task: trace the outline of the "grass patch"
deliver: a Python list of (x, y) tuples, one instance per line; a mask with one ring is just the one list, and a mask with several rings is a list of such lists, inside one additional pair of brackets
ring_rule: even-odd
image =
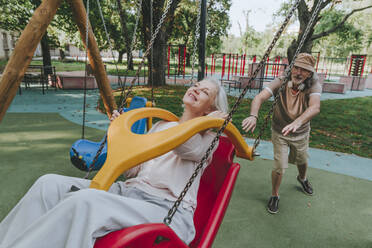
[(325, 79), (327, 80), (323, 80), (326, 82), (337, 82), (337, 80)]
[[(124, 62), (116, 64), (112, 62), (104, 62), (105, 66), (106, 66), (107, 74), (111, 75), (130, 76), (135, 76), (139, 65), (141, 63), (141, 59), (137, 58), (133, 61), (134, 66), (134, 70), (127, 70), (127, 66), (126, 59), (123, 59)], [(56, 72), (69, 71), (85, 71), (85, 62), (81, 61), (77, 61), (73, 59), (66, 59), (62, 61), (58, 60), (52, 60), (52, 66), (55, 66)], [(171, 61), (170, 66), (170, 75), (173, 76), (178, 73), (178, 64)], [(4, 60), (0, 60), (0, 73), (3, 72), (8, 61), (3, 59)], [(33, 65), (43, 65), (42, 59), (40, 58), (37, 60), (32, 60), (30, 64)], [(145, 66), (143, 66), (140, 75), (148, 74), (147, 62), (145, 62)], [(191, 74), (192, 70), (191, 66), (186, 66), (185, 70), (185, 74), (187, 75)], [(179, 75), (182, 75), (183, 67), (181, 67), (180, 70)], [(166, 69), (164, 73), (169, 73)]]
[[(312, 128), (310, 136), (310, 147), (340, 152), (356, 154), (363, 157), (372, 158), (372, 128), (370, 124), (372, 121), (372, 97), (322, 101), (320, 114), (311, 121)], [(154, 88), (154, 97), (157, 107), (166, 109), (174, 113), (179, 116), (182, 114), (182, 97), (186, 91), (186, 87), (180, 86), (168, 85), (166, 86)], [(255, 138), (257, 135), (271, 106), (271, 102), (266, 102), (262, 105), (256, 130), (253, 134), (244, 132), (241, 128), (241, 122), (249, 113), (250, 109), (251, 99), (243, 99), (237, 111), (233, 117), (233, 123), (245, 137)], [(151, 99), (151, 88), (144, 86), (137, 86), (133, 88), (133, 95), (142, 96)], [(265, 129), (262, 139), (266, 140), (271, 140), (271, 121)], [(228, 97), (230, 107), (236, 101), (236, 97)], [(119, 106), (120, 92), (115, 92), (115, 97)], [(104, 111), (102, 103), (100, 103), (100, 109)]]
[(372, 129), (371, 125), (372, 121), (372, 109), (369, 107), (372, 106), (372, 97), (363, 97), (361, 98), (330, 100), (321, 101), (321, 111), (319, 115), (314, 118), (312, 122), (311, 141), (310, 145), (313, 147), (330, 150), (356, 154), (365, 157), (372, 158)]

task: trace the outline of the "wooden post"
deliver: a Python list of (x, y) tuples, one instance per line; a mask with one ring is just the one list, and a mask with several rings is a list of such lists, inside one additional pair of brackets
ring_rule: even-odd
[[(15, 96), (22, 79), (32, 59), (37, 46), (54, 16), (62, 0), (44, 0), (41, 4), (35, 11), (33, 15), (20, 37), (10, 59), (7, 64), (3, 73), (0, 83), (0, 123), (7, 110)], [(91, 28), (89, 28), (88, 41), (88, 54), (89, 60), (95, 75), (102, 99), (108, 115), (110, 117), (113, 110), (117, 108), (101, 57), (98, 48), (96, 41)], [(85, 46), (85, 34), (86, 12), (82, 0), (69, 0), (75, 19), (81, 34)]]
[(0, 83), (0, 123), (7, 110), (15, 96), (24, 74), (32, 59), (37, 46), (54, 16), (61, 1), (62, 0), (44, 0), (39, 7), (35, 10), (34, 14), (27, 25), (25, 29), (22, 33), (6, 66)]
[(90, 23), (89, 22), (88, 43), (88, 47), (86, 44), (86, 10), (82, 1), (83, 0), (68, 0), (71, 7), (72, 13), (81, 35), (81, 38), (88, 52), (88, 58), (98, 85), (103, 102), (108, 116), (110, 117), (113, 110), (118, 109), (114, 99), (110, 85), (98, 47), (96, 40), (92, 31)]

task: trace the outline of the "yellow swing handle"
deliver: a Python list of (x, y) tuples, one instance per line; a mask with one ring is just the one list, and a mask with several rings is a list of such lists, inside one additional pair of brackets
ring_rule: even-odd
[[(107, 191), (115, 180), (125, 171), (139, 164), (166, 153), (185, 142), (195, 134), (211, 128), (220, 128), (225, 120), (206, 116), (195, 118), (174, 127), (158, 132), (147, 134), (136, 134), (131, 131), (131, 126), (137, 121), (143, 118), (155, 117), (168, 121), (178, 121), (178, 117), (166, 110), (158, 108), (139, 108), (124, 113), (114, 120), (109, 127), (107, 137), (107, 157), (104, 165), (92, 180), (90, 187)], [(230, 122), (224, 132), (229, 138), (235, 147), (237, 157), (253, 160), (252, 152), (252, 148), (247, 145), (237, 128)]]

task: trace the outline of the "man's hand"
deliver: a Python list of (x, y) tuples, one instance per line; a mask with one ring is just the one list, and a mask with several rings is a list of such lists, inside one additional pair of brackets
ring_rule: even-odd
[(282, 134), (285, 136), (289, 134), (290, 132), (294, 133), (300, 126), (301, 128), (302, 123), (299, 121), (296, 120), (294, 121), (290, 124), (289, 124), (282, 129)]
[(253, 132), (255, 129), (257, 122), (257, 117), (252, 115), (248, 116), (250, 117), (245, 118), (242, 122), (242, 127), (245, 132), (247, 132), (251, 131), (253, 134)]

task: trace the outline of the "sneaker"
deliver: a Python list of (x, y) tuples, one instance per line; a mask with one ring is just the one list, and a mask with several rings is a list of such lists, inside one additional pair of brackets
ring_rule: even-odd
[(313, 196), (313, 189), (309, 181), (307, 180), (309, 179), (305, 179), (303, 182), (299, 177), (298, 175), (297, 178), (298, 181), (301, 185), (304, 193), (311, 196), (312, 194)]
[(271, 196), (269, 200), (267, 209), (269, 213), (274, 214), (276, 214), (278, 212), (279, 198), (278, 196)]

